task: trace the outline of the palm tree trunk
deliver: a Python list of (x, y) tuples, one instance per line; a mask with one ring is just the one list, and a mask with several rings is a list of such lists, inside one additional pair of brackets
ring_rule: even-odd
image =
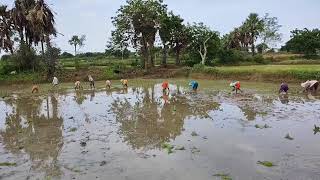
[(121, 53), (121, 59), (124, 60), (124, 50), (122, 50)]
[(164, 45), (163, 52), (162, 65), (165, 66), (167, 65), (167, 45)]
[(77, 53), (76, 48), (77, 45), (75, 43), (74, 47), (75, 53), (75, 57)]
[(255, 54), (255, 44), (253, 42), (251, 47), (252, 55), (253, 57)]
[(176, 65), (180, 65), (180, 50), (181, 49), (177, 48), (176, 53)]
[(41, 42), (42, 55), (44, 58), (44, 43), (42, 39)]

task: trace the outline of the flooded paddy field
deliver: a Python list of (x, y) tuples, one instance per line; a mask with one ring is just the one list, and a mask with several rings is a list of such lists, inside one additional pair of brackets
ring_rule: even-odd
[(170, 96), (163, 95), (161, 88), (161, 80), (130, 80), (128, 90), (122, 89), (118, 83), (110, 90), (104, 89), (101, 81), (96, 91), (86, 90), (75, 92), (72, 88), (72, 84), (62, 84), (59, 90), (51, 90), (47, 92), (49, 85), (40, 85), (40, 93), (31, 95), (31, 85), (14, 85), (0, 88), (4, 95), (0, 100), (0, 179), (97, 179), (132, 180), (151, 179), (162, 180), (167, 179), (196, 180), (218, 179), (251, 180), (263, 179), (272, 180), (320, 180), (320, 128), (320, 96), (316, 94), (304, 94), (299, 92), (299, 87), (292, 85), (288, 97), (277, 95), (278, 84), (268, 83), (242, 82), (243, 94), (233, 95), (227, 81), (199, 81), (200, 87), (198, 93), (190, 92), (187, 80), (175, 79), (170, 81)]

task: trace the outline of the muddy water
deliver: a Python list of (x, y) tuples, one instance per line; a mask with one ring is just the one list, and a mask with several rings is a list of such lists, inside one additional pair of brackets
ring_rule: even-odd
[[(72, 89), (51, 91), (37, 95), (29, 95), (29, 85), (20, 85), (9, 87), (0, 87), (8, 96), (0, 100), (0, 163), (16, 163), (11, 166), (0, 165), (0, 179), (113, 179), (117, 180), (128, 179), (138, 180), (145, 179), (181, 179), (185, 180), (204, 179), (222, 179), (215, 174), (228, 174), (230, 178), (237, 180), (276, 179), (320, 180), (320, 133), (314, 134), (314, 125), (320, 126), (320, 98), (316, 95), (306, 95), (299, 93), (298, 87), (293, 86), (288, 97), (279, 97), (276, 92), (278, 85), (266, 83), (243, 83), (244, 92), (240, 95), (230, 93), (228, 83), (221, 81), (200, 81), (200, 89), (196, 94), (189, 91), (186, 80), (171, 80), (171, 92), (169, 96), (163, 96), (161, 89), (161, 80), (131, 80), (129, 90), (122, 90), (119, 85), (110, 90), (103, 90), (103, 83), (98, 83), (99, 88), (95, 91), (86, 90), (75, 93)], [(267, 167), (257, 164), (258, 161), (271, 161), (275, 167)], [(163, 145), (173, 145), (172, 154)], [(284, 137), (288, 134), (294, 139), (290, 140)]]

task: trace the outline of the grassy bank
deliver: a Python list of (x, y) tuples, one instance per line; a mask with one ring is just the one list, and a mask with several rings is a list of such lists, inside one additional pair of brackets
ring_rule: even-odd
[[(117, 67), (119, 66), (92, 67), (81, 69), (64, 69), (57, 73), (57, 76), (61, 82), (74, 82), (76, 74), (83, 81), (87, 81), (88, 74), (91, 74), (97, 81), (109, 79), (111, 80), (125, 78), (140, 78), (153, 79), (166, 78), (187, 77), (201, 79), (230, 79), (260, 81), (297, 81), (301, 82), (310, 79), (320, 79), (320, 65), (308, 65), (262, 65), (240, 66), (228, 66), (214, 67), (200, 66), (198, 65), (192, 68), (188, 67), (182, 67), (170, 66), (167, 68), (156, 67), (148, 71), (130, 66), (125, 66)], [(30, 83), (35, 82), (39, 83), (50, 82), (46, 78), (46, 74), (37, 73), (28, 73), (21, 73), (14, 75), (0, 75), (0, 83), (14, 84), (19, 83)]]
[(311, 79), (320, 79), (320, 65), (255, 65), (251, 66), (237, 66), (215, 67), (200, 67), (202, 66), (194, 67), (191, 71), (191, 76), (196, 77), (206, 76), (212, 78), (216, 79), (220, 79), (224, 78), (231, 79), (252, 80), (259, 81), (278, 81), (282, 80), (289, 81), (301, 81)]

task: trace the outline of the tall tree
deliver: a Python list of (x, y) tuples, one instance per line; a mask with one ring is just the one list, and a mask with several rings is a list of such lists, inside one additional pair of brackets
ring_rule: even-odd
[(180, 65), (180, 59), (181, 51), (185, 48), (186, 48), (189, 42), (188, 35), (188, 31), (187, 27), (183, 24), (183, 19), (179, 16), (172, 16), (172, 21), (174, 25), (174, 28), (172, 32), (172, 38), (170, 44), (175, 53), (175, 61), (176, 65)]
[(74, 46), (75, 53), (75, 57), (77, 53), (77, 47), (81, 47), (84, 46), (84, 41), (86, 40), (86, 36), (84, 35), (82, 35), (79, 39), (79, 36), (77, 35), (73, 35), (75, 36), (71, 36), (73, 37), (68, 41), (70, 45)]
[(160, 25), (160, 20), (161, 14), (166, 11), (166, 5), (164, 5), (162, 0), (127, 0), (127, 4), (120, 7), (118, 11), (116, 16), (111, 19), (113, 19), (113, 23), (117, 31), (121, 33), (126, 40), (127, 38), (134, 47), (139, 50), (142, 55), (142, 61), (143, 67), (147, 69), (153, 66), (154, 64), (152, 56), (155, 39), (158, 29)]
[(306, 29), (300, 30), (297, 29), (290, 32), (292, 33), (291, 38), (288, 42), (287, 42), (284, 48), (285, 49), (288, 51), (296, 53), (302, 53), (306, 55), (307, 56), (312, 56), (319, 55), (320, 45), (320, 31), (319, 29), (315, 29), (311, 30), (304, 28)]
[(189, 25), (188, 29), (191, 42), (190, 45), (193, 48), (198, 52), (201, 57), (201, 64), (205, 64), (207, 58), (209, 43), (210, 40), (214, 38), (219, 38), (218, 33), (214, 31), (213, 31), (202, 23), (195, 23), (191, 26)]
[(129, 50), (128, 49), (129, 46), (127, 37), (122, 34), (121, 33), (121, 32), (114, 30), (116, 31), (112, 31), (112, 35), (110, 40), (107, 45), (107, 48), (111, 50), (112, 52), (116, 52), (120, 51), (121, 53), (121, 58), (123, 61), (124, 57), (124, 53)]
[(283, 26), (279, 25), (278, 18), (276, 17), (270, 17), (268, 13), (266, 13), (263, 19), (264, 27), (260, 34), (261, 39), (263, 44), (267, 45), (269, 47), (274, 46), (274, 43), (281, 41), (281, 33), (279, 33), (279, 29)]
[(43, 43), (46, 42), (48, 48), (49, 45), (50, 47), (50, 37), (51, 35), (56, 36), (57, 32), (55, 27), (55, 23), (54, 14), (52, 10), (50, 8), (44, 1), (45, 0), (37, 0), (34, 7), (30, 10), (27, 16), (27, 20), (28, 20), (30, 25), (31, 25), (33, 36), (33, 42), (37, 45), (40, 41), (41, 45), (43, 55), (44, 53), (44, 48)]
[(12, 41), (13, 30), (12, 23), (10, 17), (10, 12), (11, 11), (7, 10), (7, 6), (1, 5), (0, 6), (0, 53), (2, 48), (4, 51), (13, 53), (13, 39)]
[(164, 66), (168, 65), (167, 64), (167, 57), (168, 53), (169, 45), (172, 35), (172, 29), (174, 28), (172, 23), (170, 15), (169, 15), (166, 13), (165, 13), (161, 16), (160, 25), (159, 34), (163, 45), (162, 52), (162, 60), (161, 64)]
[(166, 66), (168, 50), (171, 47), (174, 51), (176, 55), (176, 64), (179, 65), (180, 63), (180, 54), (182, 49), (186, 43), (185, 42), (187, 37), (185, 25), (184, 27), (183, 22), (184, 21), (180, 16), (176, 15), (174, 15), (172, 11), (168, 14), (164, 14), (161, 18), (161, 22), (159, 32), (163, 46), (163, 57), (162, 64)]
[(264, 27), (264, 23), (263, 19), (262, 19), (255, 13), (251, 13), (246, 20), (243, 25), (247, 30), (247, 31), (249, 34), (249, 42), (251, 45), (251, 50), (253, 57), (255, 54), (255, 43), (261, 32), (263, 31)]
[(14, 5), (14, 6), (11, 11), (11, 17), (13, 21), (15, 29), (19, 34), (21, 44), (22, 43), (26, 43), (30, 47), (33, 41), (34, 37), (34, 35), (38, 35), (35, 31), (37, 30), (32, 27), (32, 26), (30, 21), (27, 18), (27, 17), (29, 13), (34, 7), (36, 5), (36, 1), (34, 0), (15, 0)]

